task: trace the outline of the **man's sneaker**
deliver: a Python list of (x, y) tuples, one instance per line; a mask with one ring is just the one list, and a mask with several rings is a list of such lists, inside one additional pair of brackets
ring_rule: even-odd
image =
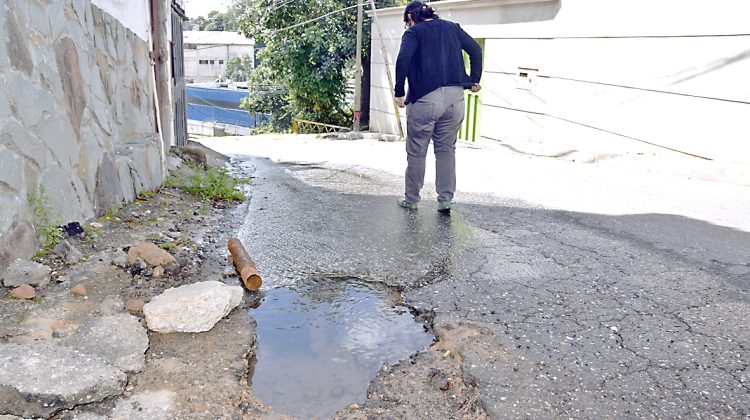
[(402, 200), (397, 201), (397, 205), (403, 208), (410, 210), (417, 210), (417, 204), (415, 203), (410, 203), (405, 200), (402, 199)]
[(442, 202), (438, 202), (438, 204), (437, 211), (441, 213), (450, 213), (452, 205), (453, 204), (449, 201), (446, 201)]

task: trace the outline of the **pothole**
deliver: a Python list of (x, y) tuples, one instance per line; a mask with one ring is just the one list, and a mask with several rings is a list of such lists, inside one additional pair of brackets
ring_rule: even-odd
[(279, 288), (268, 292), (260, 306), (249, 311), (257, 323), (256, 331), (258, 344), (252, 383), (253, 393), (277, 412), (301, 418), (331, 418), (338, 411), (351, 404), (365, 402), (367, 387), (383, 363), (395, 362), (426, 348), (432, 343), (434, 336), (425, 331), (424, 325), (416, 322), (407, 307), (403, 305), (399, 294), (384, 286), (355, 279), (311, 279), (294, 288)]

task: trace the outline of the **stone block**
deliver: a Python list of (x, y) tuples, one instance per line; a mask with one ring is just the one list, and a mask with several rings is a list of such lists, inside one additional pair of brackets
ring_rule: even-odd
[(52, 218), (53, 223), (57, 223), (62, 224), (74, 221), (82, 221), (81, 210), (85, 206), (79, 201), (79, 196), (71, 181), (71, 173), (58, 167), (51, 167), (44, 171), (39, 182), (44, 186), (48, 198), (48, 202), (54, 211)]
[(4, 5), (4, 0), (0, 0), (0, 20), (3, 24), (0, 25), (0, 71), (5, 71), (10, 65), (7, 49), (7, 43), (5, 40), (9, 39), (8, 38), (6, 30), (6, 25), (4, 21), (5, 17), (3, 11), (5, 10)]
[(77, 263), (83, 259), (83, 254), (80, 250), (75, 247), (67, 240), (63, 240), (63, 241), (54, 247), (53, 252), (57, 255), (63, 258), (64, 262), (69, 265)]
[[(0, 124), (2, 124), (5, 120), (11, 116), (11, 110), (9, 101), (5, 99), (9, 97), (9, 94), (6, 88), (0, 83), (0, 97), (4, 98), (3, 100), (0, 100)], [(2, 62), (4, 58), (2, 49), (0, 46), (0, 71), (2, 71)], [(0, 37), (2, 37), (2, 33), (0, 31)]]
[(95, 216), (93, 204), (93, 197), (88, 194), (82, 180), (78, 177), (76, 173), (72, 172), (70, 175), (71, 182), (76, 193), (80, 204), (79, 213), (80, 215), (78, 220), (87, 220)]
[(5, 192), (0, 192), (0, 214), (0, 246), (2, 246), (2, 242), (6, 239), (6, 235), (16, 223), (21, 214), (26, 211), (27, 207), (24, 199), (15, 193)]
[(37, 136), (32, 136), (16, 121), (10, 120), (2, 127), (0, 127), (0, 144), (4, 145), (9, 149), (18, 151), (24, 156), (34, 162), (38, 166), (42, 168), (46, 167), (48, 163), (51, 163), (51, 155)]
[(65, 4), (68, 2), (58, 1), (52, 1), (50, 7), (49, 5), (50, 11), (49, 15), (50, 29), (51, 33), (50, 38), (53, 40), (59, 39), (66, 27), (66, 21)]
[(99, 214), (121, 202), (124, 198), (118, 173), (114, 163), (108, 154), (104, 154), (97, 170), (96, 175), (96, 187), (94, 197), (94, 207)]
[(78, 135), (71, 125), (69, 120), (62, 113), (55, 113), (50, 116), (40, 124), (38, 132), (40, 137), (45, 143), (48, 149), (52, 151), (59, 165), (67, 170), (78, 165), (80, 156), (80, 152), (78, 140)]
[(37, 244), (37, 237), (35, 232), (31, 226), (25, 223), (15, 223), (4, 237), (4, 243), (0, 241), (0, 269), (6, 268), (14, 261), (19, 258), (28, 258), (35, 252)]
[(22, 191), (24, 183), (23, 176), (24, 163), (22, 158), (6, 147), (0, 146), (0, 184), (4, 184), (12, 190), (18, 192)]
[(7, 86), (14, 109), (16, 117), (21, 121), (26, 128), (36, 127), (42, 120), (45, 113), (52, 113), (56, 102), (49, 92), (45, 91), (28, 79), (24, 77), (21, 73), (11, 72), (6, 75), (7, 79)]
[(37, 287), (43, 287), (49, 284), (52, 269), (48, 266), (31, 261), (22, 259), (17, 259), (8, 266), (2, 273), (2, 282), (5, 287), (16, 287), (25, 284)]
[[(96, 53), (96, 65), (98, 69), (104, 96), (99, 96), (101, 100), (112, 101), (113, 92), (112, 85), (113, 69), (110, 65), (108, 56), (99, 50)], [(97, 96), (96, 90), (93, 95)]]
[(75, 406), (104, 400), (105, 398), (121, 394), (127, 382), (127, 375), (96, 356), (86, 354), (61, 346), (56, 346), (48, 342), (29, 345), (21, 345), (10, 343), (0, 343), (0, 412), (26, 417), (49, 417), (55, 413)]
[(86, 106), (86, 86), (80, 70), (78, 51), (75, 42), (70, 38), (62, 38), (57, 43), (55, 47), (56, 59), (58, 70), (65, 95), (65, 108), (76, 134), (80, 134), (81, 117)]
[(115, 22), (113, 26), (116, 36), (115, 40), (116, 44), (117, 57), (119, 62), (127, 64), (128, 62), (127, 58), (128, 50), (128, 46), (126, 38), (125, 29), (119, 22)]
[(95, 7), (88, 0), (85, 5), (85, 27), (88, 34), (91, 35), (94, 33), (94, 25), (93, 12), (92, 8)]
[(73, 22), (79, 26), (84, 27), (85, 25), (85, 13), (86, 9), (90, 2), (85, 0), (69, 0), (76, 18)]
[(135, 70), (138, 76), (143, 80), (148, 79), (149, 73), (149, 69), (151, 68), (149, 54), (149, 48), (146, 42), (137, 37), (134, 37), (133, 44)]
[[(109, 108), (109, 104), (106, 93), (102, 90), (99, 94), (104, 95), (101, 97), (93, 96), (92, 99), (91, 109), (93, 118), (97, 126), (102, 129), (105, 133), (110, 134), (114, 131), (111, 123), (113, 118)], [(104, 89), (100, 81), (93, 83)], [(94, 80), (99, 80), (97, 76)]]
[(143, 369), (145, 362), (145, 353), (149, 346), (149, 342), (146, 330), (141, 325), (138, 319), (129, 314), (121, 313), (122, 314), (108, 315), (99, 317), (89, 316), (84, 320), (76, 333), (62, 340), (63, 345), (85, 354), (95, 355), (103, 359), (110, 364), (125, 372), (137, 372)]
[(14, 10), (21, 12), (26, 9), (22, 7), (21, 8), (5, 9), (4, 17), (6, 32), (6, 36), (5, 40), (7, 48), (7, 55), (12, 67), (28, 76), (32, 74), (34, 67), (27, 41), (28, 36), (26, 28), (21, 24), (17, 18), (13, 11)]
[(87, 195), (91, 199), (92, 205), (95, 205), (96, 177), (98, 168), (104, 154), (104, 150), (99, 143), (97, 136), (104, 136), (96, 127), (88, 127), (86, 130), (82, 131), (81, 136), (79, 163), (77, 169), (77, 174), (82, 181)]
[(27, 1), (25, 2), (29, 19), (29, 26), (30, 30), (35, 31), (42, 35), (47, 40), (51, 40), (52, 33), (49, 14), (50, 4), (46, 2)]
[(120, 181), (120, 190), (122, 193), (125, 200), (129, 202), (135, 199), (136, 193), (135, 181), (133, 178), (133, 172), (130, 167), (130, 161), (125, 157), (117, 157), (116, 164)]
[(46, 91), (54, 98), (64, 98), (64, 93), (61, 81), (55, 62), (56, 59), (53, 51), (48, 48), (39, 48), (34, 51), (36, 66), (36, 71), (39, 75), (42, 89)]

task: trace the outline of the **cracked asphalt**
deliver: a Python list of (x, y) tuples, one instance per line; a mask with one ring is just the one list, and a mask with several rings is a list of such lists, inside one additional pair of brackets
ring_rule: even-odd
[[(485, 160), (489, 152), (459, 148), (459, 180), (488, 188), (459, 188), (454, 212), (449, 218), (436, 213), (429, 181), (418, 212), (403, 211), (394, 204), (402, 192), (403, 176), (399, 174), (403, 145), (364, 142), (219, 139), (203, 141), (208, 146), (235, 156), (235, 164), (254, 170), (249, 214), (240, 229), (269, 289), (295, 283), (312, 275), (349, 276), (385, 283), (400, 290), (406, 302), (425, 318), (439, 339), (430, 349), (385, 369), (371, 383), (367, 401), (341, 412), (340, 418), (364, 418), (383, 415), (398, 418), (538, 418), (559, 417), (592, 418), (750, 418), (750, 223), (750, 188), (634, 172), (599, 166), (543, 161), (518, 155), (502, 154), (505, 169), (468, 167), (472, 155)], [(435, 376), (448, 378), (433, 387)]]

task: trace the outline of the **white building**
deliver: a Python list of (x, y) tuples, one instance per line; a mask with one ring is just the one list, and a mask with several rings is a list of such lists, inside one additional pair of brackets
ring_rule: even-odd
[(254, 41), (239, 33), (222, 31), (184, 31), (184, 50), (185, 78), (187, 83), (204, 83), (217, 81), (223, 77), (227, 62), (231, 58), (248, 55), (254, 58)]
[[(743, 0), (688, 1), (682, 0), (447, 0), (431, 4), (442, 18), (457, 22), (483, 45), (485, 59), (481, 93), (467, 102), (477, 108), (468, 109), (462, 136), (494, 140), (524, 152), (554, 156), (580, 152), (599, 157), (621, 155), (684, 157), (697, 163), (709, 161), (724, 163), (750, 176), (750, 31), (750, 2)], [(398, 132), (378, 31), (372, 28), (371, 130), (394, 134)], [(377, 11), (392, 73), (403, 32), (403, 6)]]

